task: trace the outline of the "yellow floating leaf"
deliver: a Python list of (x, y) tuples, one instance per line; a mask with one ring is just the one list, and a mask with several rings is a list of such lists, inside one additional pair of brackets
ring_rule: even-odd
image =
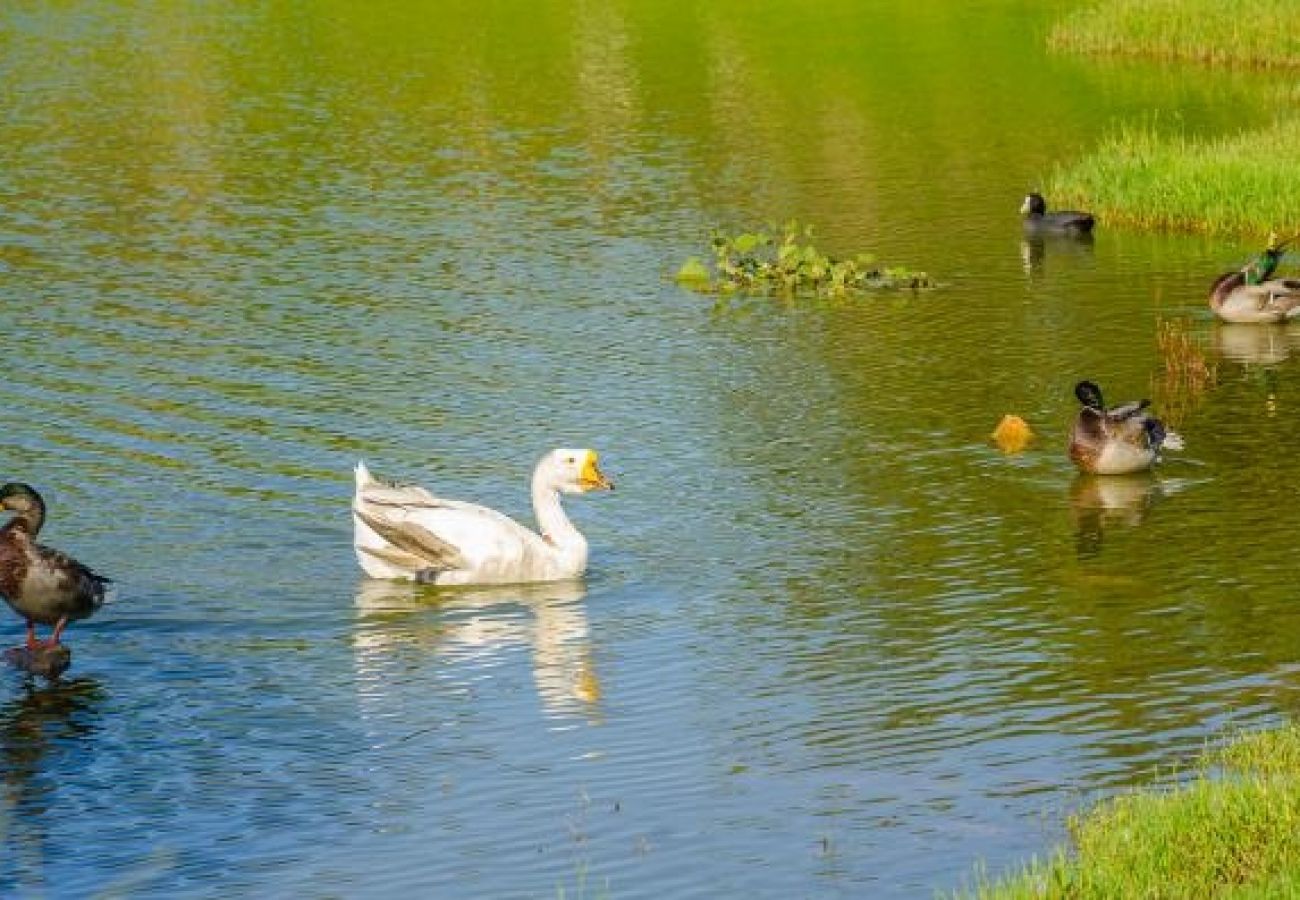
[(992, 434), (992, 438), (997, 445), (1004, 453), (1011, 454), (1021, 452), (1030, 444), (1034, 437), (1032, 429), (1021, 417), (1011, 414), (1006, 414), (1001, 420)]

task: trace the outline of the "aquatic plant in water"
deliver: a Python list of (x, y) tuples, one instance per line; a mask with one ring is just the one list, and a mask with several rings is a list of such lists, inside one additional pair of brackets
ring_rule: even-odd
[(1194, 335), (1190, 320), (1185, 318), (1173, 319), (1158, 318), (1156, 332), (1157, 351), (1162, 363), (1162, 369), (1151, 376), (1152, 393), (1167, 423), (1175, 427), (1181, 425), (1189, 414), (1218, 382), (1218, 367), (1209, 361), (1200, 341)]
[(812, 228), (791, 220), (777, 230), (732, 234), (716, 229), (711, 238), (712, 268), (698, 257), (690, 257), (676, 273), (675, 280), (683, 286), (701, 293), (833, 297), (847, 297), (885, 289), (927, 289), (936, 286), (928, 274), (901, 267), (882, 267), (871, 254), (858, 253), (851, 258), (840, 259), (824, 254), (811, 243)]

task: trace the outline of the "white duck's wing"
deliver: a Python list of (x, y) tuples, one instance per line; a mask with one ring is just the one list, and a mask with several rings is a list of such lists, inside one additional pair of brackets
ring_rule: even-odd
[[(440, 571), (465, 567), (466, 559), (455, 545), (445, 540), (407, 515), (386, 515), (372, 504), (369, 508), (359, 506), (353, 510), (357, 518), (387, 543), (383, 546), (361, 547), (361, 551), (385, 562), (415, 571), (431, 570)], [(406, 508), (398, 507), (404, 513)]]
[(359, 519), (391, 547), (416, 556), (425, 561), (422, 568), (404, 567), (417, 579), (449, 584), (529, 581), (554, 579), (559, 552), (541, 537), (503, 514), (476, 504), (438, 499), (434, 502), (388, 510), (377, 507), (358, 512)]
[(497, 511), (476, 504), (439, 498), (423, 487), (380, 482), (359, 466), (353, 510), (357, 526), (356, 551), (363, 568), (374, 577), (403, 577), (447, 583), (456, 582), (525, 580), (550, 574), (557, 551), (539, 535)]
[(359, 563), (369, 576), (383, 578), (417, 578), (430, 571), (435, 573), (464, 563), (455, 547), (419, 527), (406, 527), (407, 521), (415, 510), (437, 506), (440, 501), (428, 490), (417, 485), (382, 481), (374, 478), (363, 463), (358, 463), (356, 470), (356, 490), (353, 502), (355, 529), (354, 544)]
[(400, 484), (373, 480), (358, 487), (356, 498), (358, 505), (372, 505), (386, 507), (415, 507), (436, 504), (440, 502), (433, 494), (423, 487), (412, 484)]
[(539, 535), (507, 516), (493, 509), (469, 502), (439, 499), (434, 506), (423, 505), (410, 511), (408, 520), (422, 526), (460, 550), (469, 568), (517, 565), (527, 558), (549, 548)]

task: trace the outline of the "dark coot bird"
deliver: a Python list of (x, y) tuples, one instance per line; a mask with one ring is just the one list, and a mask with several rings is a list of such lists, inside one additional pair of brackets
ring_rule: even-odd
[(1069, 446), (1069, 456), (1078, 468), (1085, 473), (1105, 475), (1127, 474), (1146, 470), (1156, 462), (1162, 449), (1180, 450), (1184, 447), (1181, 437), (1165, 428), (1162, 422), (1147, 412), (1151, 402), (1145, 399), (1106, 409), (1099, 386), (1090, 381), (1082, 381), (1075, 386), (1075, 395), (1083, 405), (1073, 425)]
[(1032, 192), (1025, 197), (1021, 207), (1025, 231), (1032, 234), (1057, 234), (1082, 235), (1090, 234), (1095, 224), (1095, 219), (1092, 214), (1078, 211), (1062, 211), (1048, 212), (1046, 202), (1040, 193)]
[(1273, 278), (1289, 241), (1277, 241), (1275, 235), (1261, 254), (1240, 269), (1222, 274), (1211, 285), (1209, 303), (1211, 309), (1221, 320), (1232, 323), (1279, 323), (1300, 316), (1300, 279)]
[[(28, 484), (8, 483), (0, 487), (0, 509), (12, 511), (14, 516), (0, 528), (0, 595), (27, 622), (27, 648), (57, 647), (68, 622), (88, 618), (103, 605), (106, 586), (110, 581), (61, 551), (43, 546), (35, 542), (46, 516), (46, 506), (40, 495)], [(52, 636), (46, 641), (37, 641), (35, 633), (36, 622), (53, 626)]]

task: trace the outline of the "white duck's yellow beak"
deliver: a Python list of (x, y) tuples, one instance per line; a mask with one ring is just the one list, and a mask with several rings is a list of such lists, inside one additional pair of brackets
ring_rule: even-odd
[(579, 484), (584, 491), (603, 490), (614, 490), (615, 486), (598, 468), (598, 456), (596, 452), (588, 452), (579, 476)]

